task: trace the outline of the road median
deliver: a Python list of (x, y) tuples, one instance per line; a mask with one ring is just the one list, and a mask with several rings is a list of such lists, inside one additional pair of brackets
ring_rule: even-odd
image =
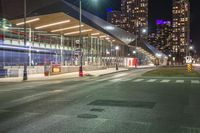
[(192, 72), (188, 72), (186, 68), (187, 67), (182, 66), (184, 67), (160, 67), (154, 70), (144, 73), (142, 76), (149, 77), (200, 77), (200, 73), (196, 72), (198, 71), (193, 70)]

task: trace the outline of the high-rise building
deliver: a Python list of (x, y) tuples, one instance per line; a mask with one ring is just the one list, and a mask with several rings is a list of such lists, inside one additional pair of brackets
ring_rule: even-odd
[(1, 0), (0, 1), (0, 18), (4, 17), (3, 16), (3, 6), (1, 5), (3, 5)]
[[(121, 3), (121, 11), (112, 11), (108, 13), (108, 19), (107, 17), (108, 22), (109, 22), (116, 25), (125, 30), (128, 32), (133, 33), (136, 35), (140, 35), (138, 36), (140, 37), (142, 30), (145, 29), (147, 30), (148, 26), (148, 0), (122, 0)], [(115, 21), (110, 21), (113, 20)], [(121, 13), (121, 15), (119, 14)]]
[(176, 62), (182, 62), (187, 53), (188, 49), (188, 45), (190, 44), (190, 5), (189, 0), (173, 0), (172, 18), (173, 19), (172, 28), (172, 36), (173, 40), (172, 41), (173, 45), (172, 49), (173, 51), (173, 55), (175, 59), (176, 57)]
[(122, 23), (121, 21), (122, 19), (122, 15), (121, 11), (114, 11), (110, 10), (108, 11), (107, 12), (107, 20), (108, 22), (113, 24), (119, 27), (121, 27)]
[(159, 50), (168, 55), (169, 54), (171, 54), (172, 44), (172, 33), (171, 22), (169, 21), (161, 20), (157, 20), (156, 23), (156, 32), (154, 33), (149, 34), (149, 38), (148, 39), (150, 44), (154, 46)]
[(148, 0), (122, 0), (121, 3), (121, 10), (123, 14), (124, 14), (128, 21), (127, 25), (127, 29), (128, 31), (137, 35), (141, 35), (142, 28), (143, 29), (147, 29), (148, 27)]

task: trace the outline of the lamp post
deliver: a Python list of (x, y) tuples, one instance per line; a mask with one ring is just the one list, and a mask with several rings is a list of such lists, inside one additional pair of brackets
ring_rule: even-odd
[[(136, 46), (135, 51), (136, 53), (137, 54), (137, 50), (138, 42), (138, 36), (141, 41), (141, 33), (143, 35), (148, 33), (146, 32), (148, 32), (146, 28), (144, 28), (139, 30), (139, 35), (136, 36), (136, 44), (135, 48)], [(136, 57), (138, 56), (136, 55)]]
[(106, 67), (109, 68), (110, 62), (110, 60), (108, 56), (110, 55), (110, 54), (109, 50), (106, 50)]
[(116, 55), (116, 70), (118, 70), (118, 56), (119, 46), (117, 46), (115, 47)]
[(190, 45), (192, 46), (189, 46), (189, 51), (188, 52), (190, 57), (191, 55), (191, 51), (194, 51), (194, 46)]
[(80, 60), (79, 75), (81, 77), (83, 77), (83, 54), (84, 50), (83, 52), (83, 47), (82, 32), (82, 25), (81, 27), (82, 23), (82, 0), (79, 0), (79, 14), (80, 12), (79, 17), (79, 37), (80, 51), (81, 57), (80, 55)]
[(79, 14), (80, 12), (79, 17), (79, 37), (80, 51), (80, 55), (81, 53), (80, 57), (80, 61), (79, 74), (80, 77), (83, 77), (83, 52), (82, 47), (83, 49), (82, 38), (82, 26), (81, 28), (82, 22), (82, 0), (79, 0)]
[[(26, 47), (27, 42), (26, 29), (26, 7), (27, 9), (26, 4), (26, 0), (24, 0), (24, 47)], [(24, 66), (23, 75), (23, 79), (24, 81), (28, 80), (27, 67), (27, 61), (26, 63), (27, 59), (25, 59)], [(25, 50), (24, 52), (26, 53), (28, 51)]]

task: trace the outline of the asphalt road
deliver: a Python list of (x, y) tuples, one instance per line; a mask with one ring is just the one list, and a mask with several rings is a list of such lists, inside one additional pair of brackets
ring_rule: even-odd
[(140, 69), (98, 77), (89, 77), (73, 79), (45, 81), (3, 84), (0, 84), (0, 133), (200, 133), (200, 78), (166, 78), (142, 77), (139, 75), (149, 69)]

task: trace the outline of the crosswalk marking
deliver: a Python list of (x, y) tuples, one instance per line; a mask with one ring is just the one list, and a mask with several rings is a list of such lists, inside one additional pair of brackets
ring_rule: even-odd
[(140, 82), (144, 80), (145, 79), (135, 79), (137, 80), (133, 80), (133, 82)]
[(184, 80), (176, 80), (176, 83), (184, 83)]
[(191, 83), (194, 84), (200, 84), (200, 81), (198, 80), (192, 80)]
[[(96, 81), (103, 81), (118, 82), (124, 82), (129, 81), (136, 82), (140, 82), (144, 81), (142, 82), (152, 83), (157, 81), (161, 83), (168, 83), (173, 82), (173, 80), (165, 79), (140, 79), (126, 78), (117, 78), (113, 79), (109, 79), (111, 80), (107, 79), (101, 79)], [(180, 80), (175, 80), (175, 83), (179, 84), (183, 83), (187, 83), (185, 82), (187, 81), (183, 80), (178, 79)], [(200, 84), (200, 80), (191, 80), (191, 82), (190, 80), (191, 84)]]
[(162, 80), (159, 82), (163, 83), (167, 83), (171, 81), (169, 80)]
[(158, 79), (149, 79), (151, 80), (147, 80), (146, 82), (154, 82)]

